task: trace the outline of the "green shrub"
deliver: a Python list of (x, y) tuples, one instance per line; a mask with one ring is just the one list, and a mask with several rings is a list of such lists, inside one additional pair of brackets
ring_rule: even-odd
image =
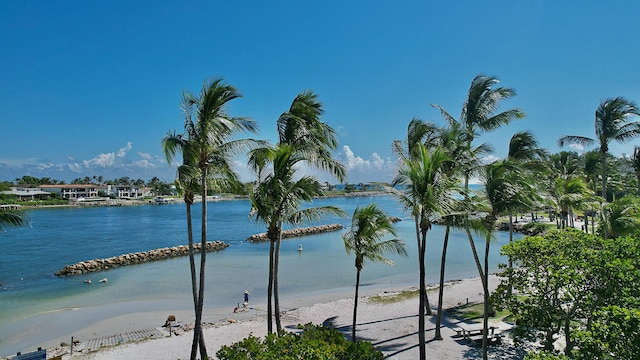
[(374, 360), (383, 359), (383, 355), (380, 351), (375, 349), (371, 343), (362, 341), (354, 343), (348, 341), (342, 333), (335, 329), (318, 326), (309, 323), (303, 326), (302, 334), (286, 333), (279, 336), (271, 333), (263, 340), (252, 335), (239, 342), (235, 343), (230, 346), (223, 346), (215, 355), (221, 360), (240, 360), (253, 359), (257, 360), (276, 359), (291, 360), (295, 359), (316, 360)]

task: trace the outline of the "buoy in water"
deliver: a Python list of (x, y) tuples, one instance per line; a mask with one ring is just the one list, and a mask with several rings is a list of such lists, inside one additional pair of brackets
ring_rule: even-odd
[(299, 251), (303, 251), (303, 249), (302, 244), (299, 244), (298, 252)]

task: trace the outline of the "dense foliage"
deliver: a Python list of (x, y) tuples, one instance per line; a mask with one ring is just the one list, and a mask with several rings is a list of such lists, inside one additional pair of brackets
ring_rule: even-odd
[[(518, 325), (513, 332), (518, 338), (533, 341), (539, 340), (546, 351), (553, 353), (558, 336), (565, 336), (565, 355), (584, 359), (593, 349), (620, 354), (620, 358), (630, 358), (623, 355), (633, 351), (633, 345), (627, 344), (626, 337), (635, 338), (636, 344), (638, 339), (637, 326), (635, 332), (632, 324), (637, 323), (640, 304), (640, 243), (638, 238), (626, 237), (607, 239), (571, 229), (567, 231), (552, 231), (543, 236), (532, 236), (502, 247), (502, 253), (512, 258), (519, 266), (507, 270), (502, 274), (505, 278), (494, 294), (495, 305), (512, 311)], [(510, 285), (516, 296), (510, 296), (508, 291)]]
[(219, 360), (244, 360), (248, 359), (261, 360), (273, 359), (286, 360), (300, 359), (311, 360), (370, 360), (383, 359), (383, 354), (374, 348), (371, 343), (362, 341), (352, 342), (348, 341), (343, 334), (333, 328), (327, 328), (306, 323), (303, 327), (303, 332), (299, 334), (284, 332), (279, 335), (274, 333), (270, 334), (263, 340), (252, 335), (239, 342), (235, 343), (230, 346), (224, 346), (215, 354)]

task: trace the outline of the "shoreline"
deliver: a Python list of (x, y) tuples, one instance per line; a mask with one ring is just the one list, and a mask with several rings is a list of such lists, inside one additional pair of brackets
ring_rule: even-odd
[[(35, 351), (38, 346), (48, 349), (50, 355), (62, 354), (69, 351), (68, 347), (60, 348), (60, 342), (70, 343), (71, 336), (81, 341), (77, 348), (82, 349), (90, 340), (150, 328), (164, 331), (165, 337), (155, 338), (102, 348), (97, 351), (77, 353), (64, 355), (63, 359), (109, 359), (145, 357), (159, 359), (176, 359), (188, 356), (191, 341), (190, 330), (181, 331), (181, 335), (169, 337), (167, 329), (161, 327), (168, 315), (175, 315), (178, 324), (185, 325), (193, 322), (193, 309), (170, 310), (156, 307), (161, 303), (139, 304), (127, 303), (76, 310), (103, 314), (102, 319), (89, 323), (78, 330), (66, 333), (63, 326), (56, 326), (58, 335), (27, 351)], [(416, 284), (403, 283), (395, 285), (381, 284), (361, 287), (358, 316), (358, 336), (380, 347), (385, 338), (400, 340), (409, 349), (392, 357), (398, 359), (411, 359), (417, 357), (417, 297), (386, 303), (376, 303), (369, 300), (375, 295), (385, 297), (407, 290), (417, 289)], [(289, 331), (295, 331), (297, 324), (312, 323), (321, 324), (329, 320), (346, 334), (350, 328), (353, 305), (353, 287), (301, 294), (294, 298), (283, 298), (281, 309), (287, 313), (282, 316), (283, 326)], [(203, 322), (207, 324), (205, 332), (209, 354), (214, 355), (221, 345), (229, 345), (251, 335), (262, 337), (266, 336), (266, 317), (265, 306), (250, 304), (249, 309), (235, 314), (230, 307), (205, 307)], [(482, 300), (482, 287), (479, 277), (466, 279), (450, 280), (445, 283), (444, 308), (451, 308), (468, 303), (476, 303)], [(428, 348), (435, 346), (449, 355), (442, 357), (430, 357), (446, 359), (454, 351), (465, 350), (459, 346), (453, 346), (448, 342), (429, 343)], [(429, 300), (434, 311), (437, 303), (437, 286), (430, 285)], [(444, 339), (452, 340), (452, 331), (444, 320), (442, 330)], [(57, 321), (62, 325), (74, 318), (73, 310), (61, 313), (66, 319)], [(496, 275), (490, 275), (490, 285), (493, 290), (499, 281)], [(376, 326), (385, 322), (400, 321), (402, 326)], [(435, 317), (429, 317), (426, 323), (429, 330), (434, 327)], [(387, 344), (385, 355), (390, 355), (395, 348)], [(128, 309), (127, 313), (115, 315), (119, 309)], [(186, 306), (190, 306), (188, 294), (185, 295)], [(403, 337), (413, 337), (415, 341)]]

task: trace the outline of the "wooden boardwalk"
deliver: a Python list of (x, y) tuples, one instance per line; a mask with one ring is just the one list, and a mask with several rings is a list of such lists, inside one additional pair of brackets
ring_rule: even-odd
[(114, 346), (131, 342), (139, 341), (152, 338), (162, 338), (168, 336), (168, 330), (163, 331), (159, 328), (148, 328), (144, 329), (121, 333), (120, 334), (102, 337), (83, 342), (74, 347), (74, 352), (78, 351), (91, 352), (99, 350), (101, 348)]

